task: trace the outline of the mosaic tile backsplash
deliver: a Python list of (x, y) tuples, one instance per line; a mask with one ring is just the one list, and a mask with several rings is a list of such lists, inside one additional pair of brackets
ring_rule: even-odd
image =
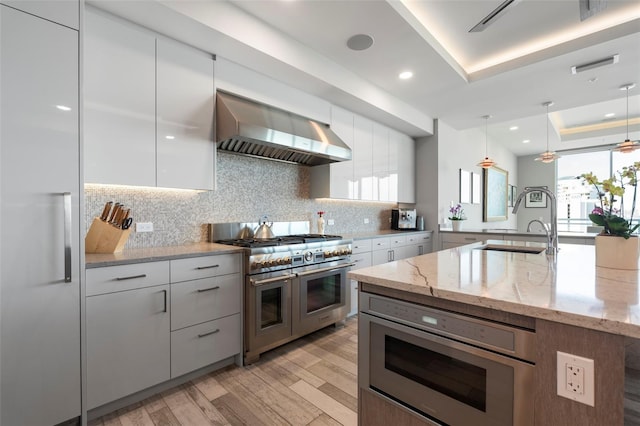
[[(261, 216), (267, 215), (270, 221), (310, 221), (311, 232), (316, 232), (317, 211), (326, 211), (325, 219), (334, 219), (335, 225), (325, 227), (328, 234), (343, 234), (362, 233), (390, 228), (389, 219), (395, 204), (321, 199), (310, 199), (310, 171), (308, 167), (218, 152), (217, 163), (217, 191), (200, 192), (150, 188), (121, 187), (101, 185), (86, 185), (85, 192), (86, 225), (87, 231), (94, 218), (100, 215), (106, 201), (120, 202), (130, 209), (134, 222), (153, 222), (154, 232), (146, 233), (131, 232), (126, 248), (138, 248), (177, 245), (207, 241), (207, 223), (243, 222), (258, 222)], [(369, 224), (364, 224), (364, 218), (369, 218)]]

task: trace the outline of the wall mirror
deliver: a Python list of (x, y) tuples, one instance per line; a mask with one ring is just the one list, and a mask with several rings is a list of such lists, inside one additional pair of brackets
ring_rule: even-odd
[(483, 222), (498, 221), (503, 221), (507, 220), (508, 186), (508, 172), (495, 166), (484, 170), (483, 174), (484, 180)]

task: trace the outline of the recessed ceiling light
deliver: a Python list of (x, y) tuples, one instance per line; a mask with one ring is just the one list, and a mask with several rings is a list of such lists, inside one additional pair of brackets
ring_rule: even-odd
[(526, 139), (521, 142), (524, 144), (530, 143), (530, 140), (528, 139)]
[(403, 71), (397, 76), (401, 79), (406, 80), (404, 79), (409, 79), (413, 77), (413, 72), (409, 71)]
[(164, 137), (168, 140), (174, 140), (175, 138), (175, 136), (171, 135), (167, 135)]
[(615, 113), (608, 113), (604, 115), (606, 118), (610, 118), (615, 116)]
[(619, 54), (614, 54), (614, 55), (588, 63), (583, 64), (574, 66), (571, 67), (571, 73), (574, 75), (591, 69), (608, 65), (615, 64), (619, 62)]
[(587, 80), (590, 83), (595, 83), (598, 79), (598, 77), (594, 77)]
[(357, 51), (365, 50), (369, 48), (373, 45), (374, 40), (370, 35), (364, 34), (357, 34), (352, 36), (348, 39), (346, 45), (351, 49)]
[(509, 129), (509, 130), (514, 131), (519, 129), (519, 127), (517, 126), (511, 126)]
[(71, 108), (67, 106), (61, 105), (56, 105), (56, 108), (63, 111), (71, 111)]

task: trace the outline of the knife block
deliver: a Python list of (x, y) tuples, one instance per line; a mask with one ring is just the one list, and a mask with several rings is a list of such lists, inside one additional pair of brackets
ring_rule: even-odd
[(96, 217), (92, 223), (90, 228), (85, 238), (85, 253), (117, 253), (122, 251), (126, 243), (131, 232), (131, 228), (123, 230), (103, 221)]

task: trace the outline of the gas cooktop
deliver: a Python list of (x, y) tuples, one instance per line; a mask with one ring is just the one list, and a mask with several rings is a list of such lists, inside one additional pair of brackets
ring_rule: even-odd
[(252, 248), (264, 247), (283, 246), (316, 242), (342, 240), (341, 236), (334, 235), (314, 234), (301, 234), (297, 235), (293, 235), (281, 236), (269, 239), (228, 239), (216, 240), (215, 243)]

